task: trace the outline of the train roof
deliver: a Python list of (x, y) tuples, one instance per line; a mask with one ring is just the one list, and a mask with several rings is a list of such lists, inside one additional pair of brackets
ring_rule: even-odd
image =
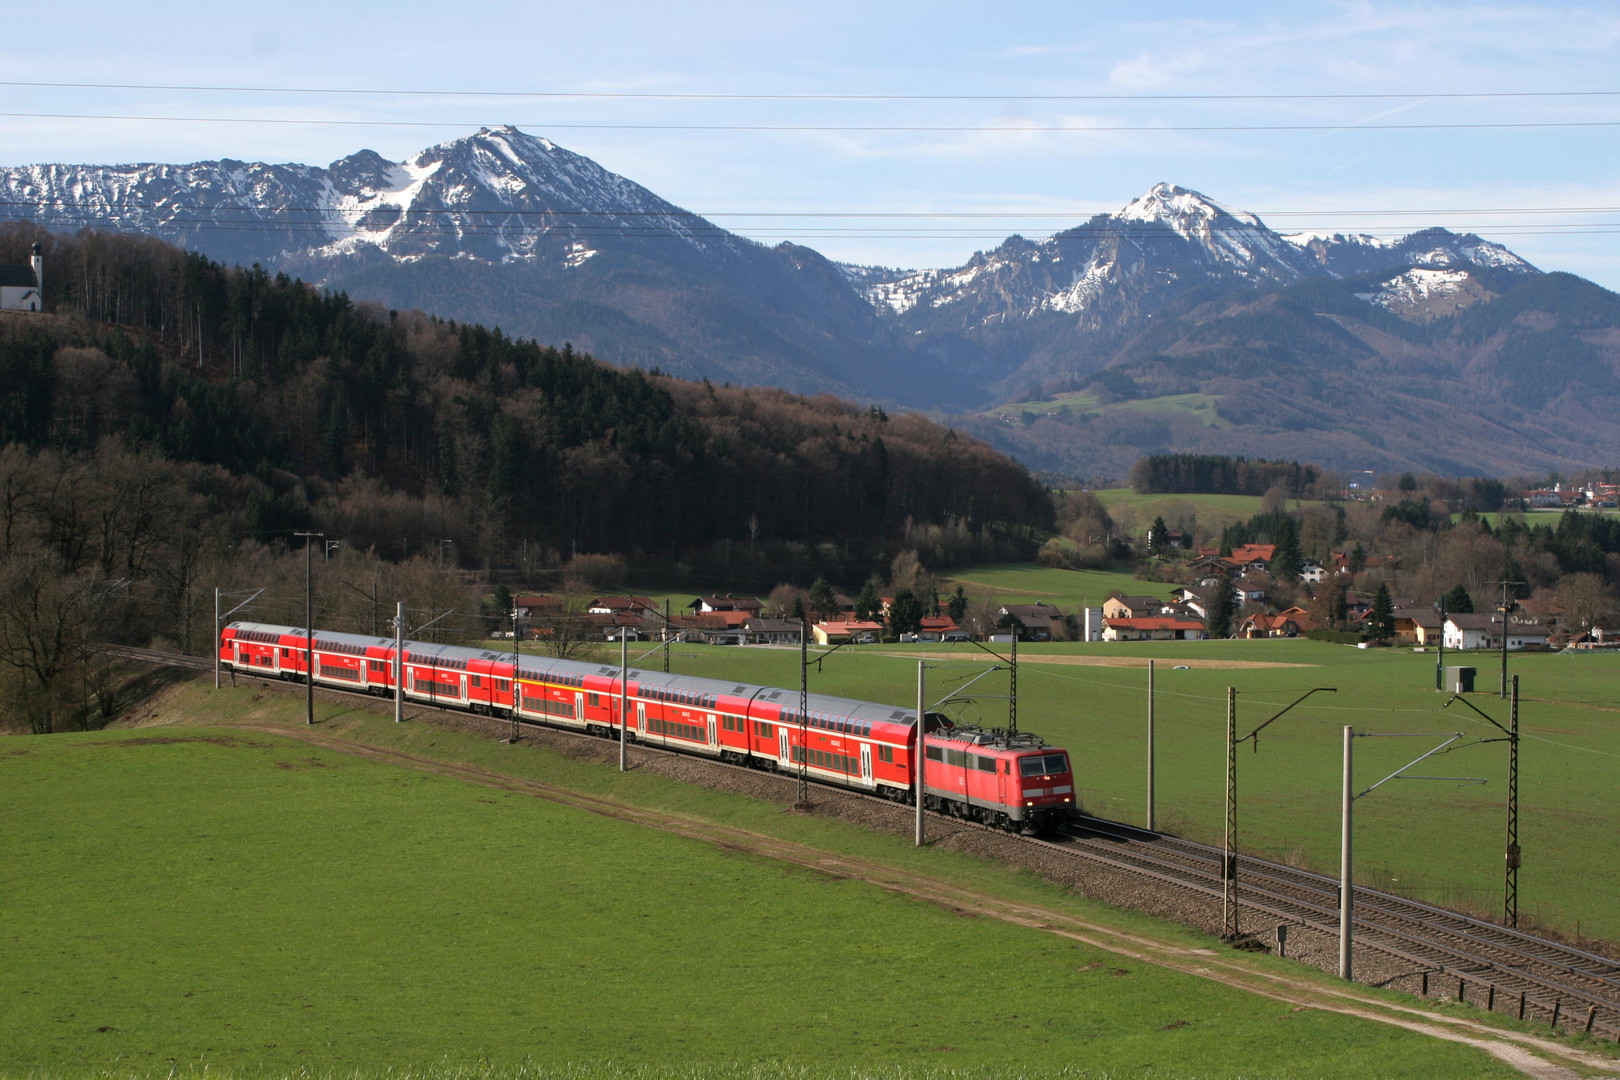
[[(703, 677), (629, 668), (629, 678), (643, 688), (747, 699), (780, 706), (785, 723), (798, 723), (799, 693), (794, 690)], [(891, 725), (910, 731), (917, 723), (913, 709), (811, 692), (806, 703), (811, 726), (826, 726), (843, 720), (875, 725)], [(621, 669), (614, 665), (521, 654), (520, 677), (587, 676), (617, 679)], [(494, 663), (510, 661), (513, 653), (408, 640), (404, 644), (411, 662), (483, 660)], [(389, 649), (395, 646), (395, 639), (317, 630), (316, 641)], [(237, 621), (227, 627), (273, 635), (305, 635), (305, 628)], [(929, 731), (948, 726), (949, 720), (930, 712)]]
[(936, 741), (958, 742), (983, 750), (1015, 753), (1059, 748), (1050, 746), (1038, 735), (1028, 732), (1009, 733), (1003, 729), (987, 729), (979, 726), (963, 725), (936, 732), (931, 732), (930, 738)]

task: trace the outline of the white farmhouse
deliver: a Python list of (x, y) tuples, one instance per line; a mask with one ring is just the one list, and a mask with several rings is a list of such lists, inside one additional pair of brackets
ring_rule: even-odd
[[(1444, 644), (1446, 648), (1458, 650), (1477, 649), (1502, 649), (1502, 618), (1498, 615), (1482, 614), (1460, 614), (1448, 616), (1444, 626)], [(1549, 633), (1544, 626), (1532, 623), (1509, 622), (1507, 633), (1507, 651), (1518, 651), (1527, 648), (1541, 648), (1547, 645)]]
[(0, 310), (11, 310), (36, 312), (42, 310), (42, 286), (43, 276), (41, 246), (34, 243), (30, 265), (0, 264)]

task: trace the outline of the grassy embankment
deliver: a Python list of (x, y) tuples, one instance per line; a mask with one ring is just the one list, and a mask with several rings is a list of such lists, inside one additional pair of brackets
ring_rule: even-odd
[[(1239, 760), (1242, 849), (1337, 873), (1342, 726), (1370, 732), (1464, 732), (1465, 744), (1416, 770), (1419, 774), (1485, 778), (1486, 784), (1397, 780), (1357, 803), (1357, 878), (1364, 883), (1489, 915), (1501, 909), (1507, 747), (1476, 742), (1501, 734), (1460, 703), (1442, 711), (1444, 696), (1434, 692), (1435, 655), (1388, 649), (1370, 651), (1306, 641), (1022, 645), (1018, 680), (1020, 725), (1074, 751), (1080, 795), (1087, 810), (1118, 820), (1141, 822), (1145, 808), (1146, 659), (1156, 658), (1157, 806), (1160, 827), (1218, 844), (1224, 815), (1225, 688), (1236, 686), (1240, 736), (1313, 687), (1336, 687), (1336, 693), (1318, 693), (1265, 731), (1257, 753), (1245, 746)], [(1568, 933), (1620, 940), (1620, 809), (1612, 798), (1620, 755), (1620, 654), (1512, 655), (1509, 669), (1522, 677), (1520, 917)], [(915, 655), (930, 655), (930, 699), (940, 698), (993, 661), (972, 645), (846, 647), (810, 675), (814, 690), (906, 705), (914, 701)], [(796, 687), (797, 655), (791, 650), (674, 647), (673, 670)], [(1440, 739), (1358, 739), (1356, 774), (1367, 786)], [(962, 722), (1006, 723), (1006, 676), (994, 675), (967, 691), (982, 696), (952, 709)], [(1447, 661), (1476, 665), (1481, 689), (1498, 685), (1496, 656), (1448, 654)], [(1505, 725), (1508, 705), (1488, 693), (1469, 699)], [(1204, 667), (1204, 661), (1274, 664), (1278, 667)], [(1141, 666), (1097, 666), (1113, 660)]]
[[(223, 724), (11, 739), (0, 745), (0, 806), (13, 824), (0, 841), (0, 893), (12, 942), (0, 958), (0, 1072), (36, 1076), (276, 1075), (571, 1076), (848, 1076), (875, 1064), (885, 1076), (1511, 1076), (1481, 1053), (1332, 1012), (1295, 1008), (1026, 927), (971, 917), (895, 893), (514, 793), (348, 756), (229, 724), (301, 725), (297, 698), (242, 689), (215, 695), (196, 683), (176, 697), (174, 718)], [(320, 732), (491, 768), (886, 862), (1010, 897), (1084, 913), (1171, 945), (1201, 945), (1199, 936), (1078, 901), (1030, 877), (940, 850), (914, 852), (905, 841), (744, 799), (416, 723), (397, 727), (376, 712), (322, 703)]]

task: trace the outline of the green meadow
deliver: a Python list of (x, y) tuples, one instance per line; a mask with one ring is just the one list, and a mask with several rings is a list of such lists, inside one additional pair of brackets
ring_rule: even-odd
[(1167, 587), (1161, 584), (1143, 581), (1129, 572), (1114, 570), (1069, 570), (1044, 567), (1029, 563), (1006, 563), (982, 565), (944, 573), (941, 582), (941, 595), (948, 594), (959, 583), (970, 592), (986, 592), (1005, 604), (1053, 603), (1067, 611), (1079, 606), (1099, 606), (1115, 590), (1130, 594), (1167, 594)]
[[(840, 1077), (1480, 1077), (1516, 1075), (1482, 1053), (1380, 1024), (1280, 1003), (994, 919), (972, 918), (852, 880), (827, 876), (519, 794), (344, 755), (241, 727), (168, 727), (9, 739), (0, 744), (0, 806), (10, 826), (0, 838), (0, 902), (7, 914), (0, 978), (0, 1073), (7, 1076)], [(618, 799), (718, 818), (997, 890), (1100, 913), (1025, 874), (748, 800), (417, 723), (397, 727), (376, 712), (322, 703), (320, 730), (614, 795)], [(242, 689), (213, 694), (194, 683), (171, 704), (177, 718), (293, 724), (301, 712), (295, 697)], [(1120, 924), (1170, 941), (1199, 941), (1188, 932), (1119, 913)]]
[[(1404, 737), (1355, 740), (1357, 788), (1370, 785), (1443, 740), (1454, 731), (1466, 738), (1413, 772), (1467, 780), (1395, 780), (1356, 803), (1356, 878), (1366, 884), (1488, 915), (1501, 912), (1503, 884), (1507, 745), (1480, 741), (1502, 734), (1461, 703), (1442, 709), (1446, 696), (1434, 691), (1435, 654), (1294, 641), (1021, 645), (1018, 675), (1018, 724), (1072, 750), (1083, 807), (1104, 817), (1140, 824), (1145, 818), (1147, 743), (1147, 658), (1155, 658), (1156, 797), (1158, 826), (1204, 842), (1220, 843), (1223, 825), (1227, 686), (1236, 687), (1240, 737), (1313, 688), (1326, 687), (1265, 730), (1256, 750), (1245, 744), (1239, 762), (1239, 849), (1337, 874), (1343, 726)], [(1521, 675), (1520, 844), (1520, 921), (1620, 942), (1620, 654), (1512, 654), (1509, 671)], [(931, 705), (996, 662), (973, 644), (941, 646), (851, 646), (827, 658), (809, 677), (814, 690), (906, 705), (915, 703), (916, 653), (927, 652)], [(673, 647), (672, 669), (792, 687), (799, 683), (795, 650), (686, 645)], [(999, 672), (975, 683), (948, 710), (961, 722), (1006, 724), (1008, 680)], [(1498, 656), (1449, 653), (1446, 662), (1476, 665), (1481, 690), (1498, 686)], [(1489, 692), (1467, 699), (1505, 726), (1508, 704)], [(1287, 665), (1272, 667), (1200, 667), (1202, 660)], [(1142, 667), (1092, 666), (1083, 661), (1122, 659)]]

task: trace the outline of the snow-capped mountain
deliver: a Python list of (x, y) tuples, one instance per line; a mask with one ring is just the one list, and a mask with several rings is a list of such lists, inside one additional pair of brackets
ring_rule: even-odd
[(751, 244), (662, 199), (645, 188), (543, 138), (505, 126), (427, 148), (405, 162), (391, 162), (366, 149), (324, 167), (219, 161), (182, 165), (144, 164), (116, 166), (36, 165), (0, 170), (0, 192), (13, 205), (36, 207), (40, 220), (71, 221), (159, 235), (228, 260), (240, 255), (273, 267), (290, 258), (332, 258), (374, 251), (406, 262), (441, 253), (499, 263), (549, 260), (575, 267), (597, 254), (590, 240), (599, 236), (657, 236), (705, 254), (739, 253)]
[(978, 254), (961, 267), (885, 274), (874, 268), (860, 268), (850, 279), (880, 312), (938, 326), (947, 319), (961, 331), (1054, 313), (1072, 316), (1088, 330), (1101, 330), (1117, 320), (1140, 317), (1190, 290), (1276, 287), (1315, 277), (1348, 278), (1395, 267), (1488, 268), (1515, 274), (1536, 274), (1535, 268), (1503, 247), (1475, 237), (1432, 228), (1393, 242), (1363, 235), (1279, 234), (1251, 214), (1229, 208), (1195, 191), (1161, 182), (1112, 215), (1102, 215), (1038, 243), (1014, 236), (991, 252)]
[[(1256, 389), (1335, 356), (1334, 376), (1365, 384), (1357, 365), (1370, 356), (1439, 378), (1475, 378), (1485, 399), (1511, 385), (1521, 397), (1553, 394), (1529, 358), (1582, 356), (1588, 341), (1543, 331), (1574, 287), (1560, 280), (1537, 293), (1541, 272), (1497, 243), (1431, 228), (1394, 241), (1361, 235), (1277, 233), (1257, 217), (1182, 187), (1159, 183), (1121, 208), (1040, 241), (1015, 236), (953, 268), (909, 270), (839, 265), (800, 245), (764, 246), (733, 234), (548, 139), (502, 126), (444, 142), (397, 163), (365, 149), (324, 167), (221, 161), (113, 166), (30, 165), (0, 170), (0, 206), (50, 228), (94, 227), (155, 235), (229, 263), (258, 263), (392, 307), (412, 308), (588, 350), (607, 360), (690, 375), (962, 412), (1066, 388), (1109, 399), (1195, 393), (1220, 403), (1222, 423), (1188, 428), (1200, 438), (1277, 414), (1302, 431), (1328, 421), (1297, 405), (1302, 392)], [(1100, 425), (1088, 431), (1085, 455), (1161, 445), (1169, 430), (1138, 407), (1125, 433)], [(1492, 330), (1457, 328), (1480, 307), (1544, 312)], [(1449, 391), (1424, 383), (1411, 400), (1430, 403)]]

